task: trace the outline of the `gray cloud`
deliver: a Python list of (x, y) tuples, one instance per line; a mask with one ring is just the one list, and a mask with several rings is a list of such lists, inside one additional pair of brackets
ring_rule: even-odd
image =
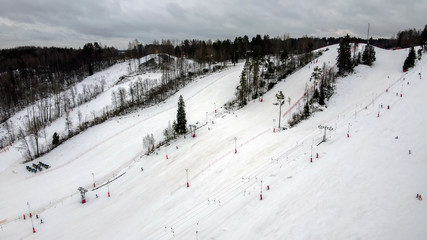
[(256, 34), (268, 34), (272, 37), (288, 34), (292, 37), (308, 36), (339, 36), (348, 33), (354, 36), (362, 37), (366, 36), (367, 24), (371, 23), (371, 32), (374, 37), (391, 37), (401, 30), (412, 28), (422, 29), (427, 22), (424, 16), (427, 11), (427, 2), (423, 0), (415, 0), (410, 3), (394, 0), (348, 1), (312, 0), (303, 1), (299, 0), (218, 0), (214, 1), (194, 0), (179, 1), (147, 0), (100, 0), (96, 1), (76, 0), (72, 1), (56, 0), (0, 0), (0, 48), (5, 48), (25, 45), (81, 47), (84, 43), (97, 41), (110, 46), (125, 48), (130, 40), (137, 39), (145, 43), (163, 39), (223, 39), (246, 35), (252, 38)]

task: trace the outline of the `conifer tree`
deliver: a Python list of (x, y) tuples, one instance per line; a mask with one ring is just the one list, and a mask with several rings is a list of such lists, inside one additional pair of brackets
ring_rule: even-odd
[(414, 48), (412, 47), (409, 53), (407, 58), (405, 60), (403, 67), (403, 71), (407, 71), (410, 68), (415, 66), (416, 53), (415, 52)]
[(246, 71), (247, 70), (243, 69), (240, 79), (240, 86), (238, 94), (239, 94), (239, 104), (241, 108), (247, 104), (246, 98), (247, 92), (248, 91), (247, 89), (246, 72)]
[(421, 34), (421, 42), (422, 48), (425, 50), (423, 51), (427, 51), (427, 26), (426, 24)]
[(303, 112), (304, 119), (308, 119), (308, 118), (310, 115), (310, 108), (308, 100), (304, 106), (304, 114)]
[(254, 61), (253, 66), (254, 71), (253, 74), (253, 88), (255, 92), (252, 98), (255, 99), (258, 97), (259, 79), (259, 61), (257, 57)]
[(57, 146), (59, 143), (59, 137), (57, 133), (58, 132), (54, 132), (52, 140), (52, 144), (53, 146)]
[(185, 134), (187, 131), (186, 125), (187, 123), (185, 109), (185, 104), (182, 96), (181, 94), (179, 98), (178, 105), (177, 114), (176, 127), (175, 131), (179, 134)]
[(337, 66), (339, 70), (338, 73), (341, 75), (352, 71), (351, 53), (350, 42), (350, 38), (348, 34), (347, 33), (346, 37), (342, 38), (340, 42), (340, 45), (338, 49)]
[(312, 76), (311, 74), (311, 79), (314, 79), (314, 81), (318, 81), (320, 78), (322, 74), (322, 69), (317, 66), (316, 66), (313, 71)]
[(322, 81), (320, 88), (320, 94), (319, 96), (318, 103), (323, 106), (324, 104), (325, 106), (325, 86), (324, 88), (323, 83)]
[(370, 44), (373, 40), (372, 41), (372, 37), (368, 42), (365, 48), (362, 56), (362, 60), (363, 64), (365, 64), (369, 66), (371, 66), (376, 59), (375, 55), (375, 51), (374, 46)]

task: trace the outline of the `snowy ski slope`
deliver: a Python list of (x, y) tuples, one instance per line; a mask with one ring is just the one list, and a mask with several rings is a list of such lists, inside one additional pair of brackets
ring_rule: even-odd
[[(427, 208), (424, 201), (416, 200), (416, 193), (427, 196), (427, 153), (423, 151), (427, 143), (427, 112), (423, 104), (427, 99), (424, 92), (427, 87), (427, 60), (423, 59), (407, 73), (401, 73), (401, 66), (408, 53), (407, 49), (396, 51), (377, 49), (377, 60), (373, 67), (358, 66), (354, 74), (338, 80), (336, 92), (326, 108), (291, 129), (273, 132), (273, 118), (277, 128), (278, 106), (273, 105), (276, 93), (280, 90), (291, 99), (291, 105), (303, 95), (314, 66), (334, 65), (338, 46), (331, 46), (316, 62), (306, 66), (275, 86), (264, 98), (263, 102), (255, 101), (239, 111), (229, 113), (220, 107), (233, 97), (244, 63), (200, 79), (190, 84), (162, 104), (101, 124), (73, 138), (38, 160), (49, 164), (53, 168), (36, 174), (26, 172), (15, 149), (0, 153), (0, 239), (300, 239), (425, 239), (427, 235)], [(208, 122), (196, 132), (196, 138), (181, 138), (150, 156), (143, 156), (142, 137), (152, 132), (157, 140), (162, 139), (162, 130), (175, 119), (178, 96), (184, 96), (188, 123), (201, 125)], [(115, 180), (87, 194), (87, 204), (81, 204), (77, 188), (81, 186), (91, 189), (93, 172), (97, 186), (111, 179)], [(33, 222), (37, 233), (32, 233), (31, 222), (21, 217), (28, 212), (27, 202), (30, 202), (32, 211), (39, 214), (45, 223)], [(318, 145), (324, 135), (319, 125), (331, 126), (333, 130), (327, 132), (327, 141)], [(186, 188), (186, 172), (188, 168), (190, 188)], [(290, 117), (287, 113), (282, 118), (282, 125)], [(286, 103), (281, 112), (287, 112), (289, 107)], [(107, 196), (108, 189), (112, 197)]]

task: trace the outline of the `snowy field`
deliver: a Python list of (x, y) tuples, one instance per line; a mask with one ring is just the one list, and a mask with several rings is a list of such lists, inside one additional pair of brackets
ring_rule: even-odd
[[(336, 92), (325, 108), (291, 129), (277, 131), (279, 113), (275, 95), (279, 90), (291, 99), (291, 106), (302, 96), (315, 66), (322, 67), (324, 62), (331, 66), (336, 62), (337, 46), (331, 46), (316, 62), (308, 65), (278, 84), (264, 96), (264, 102), (254, 101), (239, 111), (227, 112), (221, 107), (234, 96), (243, 63), (200, 79), (188, 85), (163, 103), (98, 125), (73, 138), (38, 160), (51, 165), (50, 169), (35, 174), (27, 172), (15, 145), (0, 154), (0, 239), (260, 239), (427, 239), (427, 151), (427, 109), (423, 106), (427, 99), (427, 61), (425, 57), (406, 73), (400, 71), (409, 49), (394, 51), (376, 49), (377, 60), (372, 67), (358, 66), (354, 74), (338, 80)], [(150, 156), (143, 156), (142, 137), (153, 132), (156, 140), (163, 139), (162, 131), (176, 118), (176, 108), (179, 95), (184, 96), (188, 123), (201, 125), (208, 122), (196, 132), (196, 137), (181, 138)], [(89, 113), (101, 105), (110, 104), (110, 98), (101, 96), (86, 105)], [(80, 195), (76, 189), (81, 186), (89, 189), (86, 204), (80, 204)], [(31, 211), (44, 220), (34, 219), (35, 234), (29, 219), (27, 202), (31, 203)], [(333, 127), (327, 134), (328, 141), (320, 144), (324, 133), (318, 125)], [(282, 113), (293, 112), (301, 103), (289, 111), (287, 103), (283, 106)], [(64, 122), (59, 119), (51, 127), (64, 128)], [(290, 118), (288, 113), (281, 116), (282, 126)], [(97, 185), (106, 184), (92, 191), (93, 176)], [(417, 193), (425, 196), (426, 200), (416, 200)], [(186, 169), (188, 169), (189, 188), (186, 187)], [(111, 67), (120, 71), (120, 65)]]

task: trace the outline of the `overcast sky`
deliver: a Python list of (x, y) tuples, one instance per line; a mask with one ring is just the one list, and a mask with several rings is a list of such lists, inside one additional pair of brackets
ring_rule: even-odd
[(23, 45), (69, 47), (79, 48), (88, 42), (100, 42), (105, 45), (126, 49), (130, 40), (137, 39), (145, 44), (164, 39), (180, 40), (197, 38), (205, 40), (228, 39), (234, 40), (234, 37), (248, 35), (250, 39), (257, 34), (273, 37), (287, 35), (291, 37), (312, 36), (326, 37), (330, 36), (337, 37), (347, 34), (360, 37), (366, 37), (368, 22), (371, 27), (370, 33), (374, 38), (394, 36), (398, 31), (410, 28), (423, 29), (427, 22), (427, 0), (334, 0), (181, 0), (120, 0), (0, 0), (0, 48), (9, 48)]

